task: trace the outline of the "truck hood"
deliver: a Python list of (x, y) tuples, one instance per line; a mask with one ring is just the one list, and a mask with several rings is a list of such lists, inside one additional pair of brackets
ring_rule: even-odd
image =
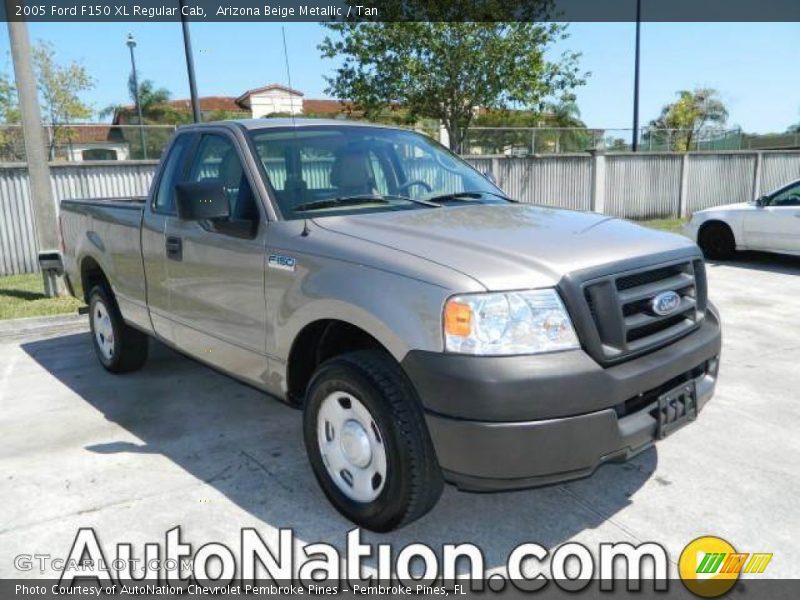
[(316, 224), (331, 231), (391, 248), (454, 269), (471, 277), (490, 290), (519, 289), (554, 285), (567, 273), (644, 257), (652, 258), (652, 264), (668, 258), (660, 255), (679, 253), (685, 255), (698, 254), (695, 244), (684, 237), (642, 227), (627, 221), (596, 214), (521, 204), (477, 205), (329, 217), (314, 220)]

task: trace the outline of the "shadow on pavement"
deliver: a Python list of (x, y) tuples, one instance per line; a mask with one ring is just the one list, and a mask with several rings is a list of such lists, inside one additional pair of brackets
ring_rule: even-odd
[[(92, 351), (88, 333), (83, 333), (24, 343), (22, 348), (51, 374), (109, 420), (131, 433), (142, 442), (113, 441), (84, 448), (90, 452), (111, 456), (123, 453), (160, 453), (194, 477), (207, 483), (254, 517), (275, 528), (293, 528), (297, 537), (308, 542), (324, 541), (344, 547), (346, 532), (354, 527), (331, 507), (318, 487), (307, 462), (303, 445), (300, 413), (263, 394), (180, 355), (151, 340), (149, 361), (141, 372), (122, 376), (111, 375), (101, 368)], [(492, 494), (467, 494), (448, 486), (438, 506), (426, 517), (399, 531), (381, 535), (363, 532), (362, 540), (402, 545), (418, 541), (440, 551), (443, 543), (473, 542), (483, 548), (487, 568), (503, 565), (511, 549), (523, 542), (538, 542), (551, 548), (582, 532), (592, 530), (632, 502), (632, 496), (655, 473), (658, 453), (652, 448), (627, 463), (602, 466), (591, 478), (568, 484), (533, 490)], [(136, 467), (126, 469), (126, 477), (136, 486)], [(174, 522), (181, 523), (182, 507), (164, 507), (175, 512)], [(627, 536), (621, 529), (616, 541), (623, 541)]]
[(800, 256), (785, 255), (762, 252), (746, 251), (748, 252), (738, 252), (733, 259), (725, 261), (706, 261), (710, 268), (714, 268), (718, 266), (729, 266), (780, 274), (795, 275), (800, 275)]

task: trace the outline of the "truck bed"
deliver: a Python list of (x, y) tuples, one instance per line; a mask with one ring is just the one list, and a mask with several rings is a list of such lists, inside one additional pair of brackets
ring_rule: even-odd
[(146, 287), (141, 248), (141, 226), (145, 197), (117, 197), (113, 198), (64, 200), (60, 204), (60, 221), (64, 246), (63, 258), (65, 271), (76, 296), (84, 297), (91, 285), (85, 281), (85, 272), (93, 266), (99, 267), (113, 286), (113, 291), (124, 314), (135, 315), (134, 320), (138, 321), (147, 314), (146, 303)]

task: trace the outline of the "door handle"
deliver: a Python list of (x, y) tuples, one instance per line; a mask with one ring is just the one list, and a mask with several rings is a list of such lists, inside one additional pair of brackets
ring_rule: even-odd
[(168, 236), (166, 239), (166, 252), (167, 258), (172, 260), (181, 261), (182, 259), (182, 238), (174, 236)]

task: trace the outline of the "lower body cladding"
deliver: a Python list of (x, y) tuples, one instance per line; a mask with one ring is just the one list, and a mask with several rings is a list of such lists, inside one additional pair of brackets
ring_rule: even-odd
[(426, 412), (427, 426), (446, 479), (466, 491), (490, 491), (533, 487), (588, 476), (603, 462), (627, 460), (671, 431), (693, 420), (714, 393), (721, 345), (720, 322), (714, 310), (709, 310), (701, 327), (664, 348), (604, 369), (582, 350), (531, 356), (480, 357), (413, 351), (403, 360), (403, 366), (416, 388)]

